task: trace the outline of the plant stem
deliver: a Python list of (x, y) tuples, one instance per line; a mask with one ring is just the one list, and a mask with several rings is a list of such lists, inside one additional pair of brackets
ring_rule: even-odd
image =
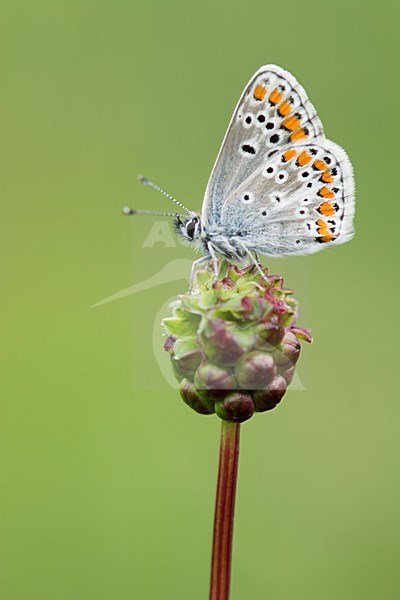
[(210, 591), (210, 600), (228, 600), (229, 596), (231, 565), (233, 530), (238, 461), (239, 453), (240, 423), (222, 420), (218, 478), (215, 509), (213, 536)]

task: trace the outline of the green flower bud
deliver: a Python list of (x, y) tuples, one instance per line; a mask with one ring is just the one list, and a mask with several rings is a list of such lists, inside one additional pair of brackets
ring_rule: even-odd
[(204, 356), (195, 339), (185, 338), (175, 340), (171, 352), (170, 350), (174, 372), (178, 379), (187, 378), (193, 381), (194, 375), (197, 368), (203, 359)]
[(258, 334), (262, 340), (273, 346), (280, 344), (285, 334), (285, 329), (280, 320), (278, 315), (272, 312), (258, 325), (257, 330)]
[(245, 354), (235, 367), (235, 375), (241, 389), (254, 390), (264, 389), (273, 379), (277, 372), (276, 366), (272, 355), (261, 351), (252, 351), (252, 352)]
[(279, 369), (286, 370), (290, 368), (290, 367), (295, 366), (298, 360), (300, 353), (301, 348), (300, 343), (297, 338), (295, 334), (288, 330), (283, 338), (281, 347), (274, 355), (275, 361)]
[(279, 374), (284, 378), (288, 386), (290, 384), (293, 378), (295, 371), (296, 368), (295, 365), (285, 370), (279, 370)]
[(287, 387), (285, 379), (278, 374), (264, 390), (258, 390), (252, 393), (252, 397), (254, 402), (255, 410), (258, 412), (263, 412), (272, 409), (280, 402), (286, 391)]
[(251, 418), (254, 412), (254, 404), (251, 395), (247, 392), (232, 392), (223, 399), (216, 402), (215, 407), (215, 412), (221, 419), (236, 422), (243, 422)]
[(237, 388), (237, 384), (232, 373), (228, 370), (216, 365), (209, 360), (205, 360), (197, 369), (194, 378), (194, 384), (196, 389), (200, 392), (206, 392), (208, 397), (219, 398), (225, 396), (229, 392)]
[(235, 364), (247, 349), (251, 347), (256, 341), (256, 332), (250, 328), (239, 328), (235, 322), (226, 321), (222, 318), (211, 318), (203, 320), (199, 330), (200, 336), (200, 342), (205, 354), (214, 362), (226, 366), (231, 366)]
[(203, 414), (213, 414), (215, 411), (214, 401), (200, 395), (197, 391), (192, 382), (186, 379), (183, 379), (180, 385), (180, 392), (181, 396), (185, 403), (198, 413)]
[(171, 352), (172, 349), (175, 341), (177, 339), (170, 335), (166, 338), (166, 339), (164, 343), (164, 350), (168, 351), (166, 352)]

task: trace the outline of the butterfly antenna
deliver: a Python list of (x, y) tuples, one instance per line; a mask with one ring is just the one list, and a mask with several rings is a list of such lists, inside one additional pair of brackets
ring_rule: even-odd
[(122, 209), (122, 213), (127, 216), (136, 215), (154, 216), (169, 217), (176, 217), (178, 216), (183, 217), (183, 215), (179, 215), (178, 213), (171, 212), (157, 211), (145, 210), (133, 209), (129, 207), (125, 207)]
[(187, 212), (189, 213), (191, 212), (186, 206), (164, 190), (142, 175), (139, 175), (138, 178), (141, 183), (152, 188), (160, 193), (176, 204)]

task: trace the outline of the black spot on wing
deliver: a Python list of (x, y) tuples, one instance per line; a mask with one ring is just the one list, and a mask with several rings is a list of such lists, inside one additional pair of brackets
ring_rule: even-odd
[(249, 154), (254, 155), (256, 154), (256, 150), (253, 145), (247, 144), (243, 144), (241, 147), (242, 151)]

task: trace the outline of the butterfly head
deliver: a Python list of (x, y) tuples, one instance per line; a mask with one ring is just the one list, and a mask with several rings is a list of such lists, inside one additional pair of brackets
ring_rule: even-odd
[(174, 220), (174, 227), (176, 232), (183, 240), (189, 244), (196, 241), (200, 238), (201, 232), (202, 230), (201, 225), (200, 214), (191, 211), (188, 217), (183, 217), (178, 214)]

